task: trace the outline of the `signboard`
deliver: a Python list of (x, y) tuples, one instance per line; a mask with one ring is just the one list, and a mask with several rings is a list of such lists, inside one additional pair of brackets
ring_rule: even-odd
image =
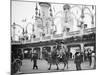
[(40, 41), (46, 41), (51, 40), (51, 36), (45, 36), (47, 37), (42, 37), (42, 40)]
[(34, 42), (40, 42), (40, 38), (35, 38), (31, 41)]
[(53, 35), (52, 38), (53, 39), (63, 39), (63, 34), (55, 34), (57, 35)]
[(96, 28), (88, 28), (90, 29), (86, 29), (82, 32), (85, 34), (94, 33), (96, 33)]
[(79, 36), (81, 34), (80, 31), (76, 31), (72, 32), (68, 32), (66, 33), (66, 37), (77, 36)]

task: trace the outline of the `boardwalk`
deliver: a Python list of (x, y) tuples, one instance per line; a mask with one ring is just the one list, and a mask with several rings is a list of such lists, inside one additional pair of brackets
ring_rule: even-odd
[[(38, 70), (35, 69), (34, 71), (32, 68), (32, 64), (31, 60), (27, 59), (29, 60), (23, 60), (23, 64), (21, 68), (21, 73), (20, 74), (26, 73), (30, 73), (43, 72), (56, 72), (57, 70), (56, 71), (56, 66), (54, 65), (52, 65), (52, 69), (50, 70), (48, 70), (49, 64), (44, 60), (38, 60), (38, 62), (37, 63), (39, 68), (38, 69)], [(66, 65), (65, 71), (76, 70), (75, 66), (74, 61), (69, 61), (68, 68), (68, 70)], [(89, 66), (89, 62), (84, 62), (83, 64), (82, 62), (81, 68), (82, 66), (82, 70), (87, 70), (88, 68), (88, 70), (92, 68)], [(63, 67), (63, 64), (59, 64), (59, 68), (60, 70), (58, 71), (62, 71)], [(18, 72), (17, 74), (19, 74)]]

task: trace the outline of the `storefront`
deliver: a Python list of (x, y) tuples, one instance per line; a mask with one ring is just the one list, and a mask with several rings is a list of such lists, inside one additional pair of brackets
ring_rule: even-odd
[(23, 51), (24, 55), (24, 59), (30, 59), (31, 57), (31, 48), (25, 48)]

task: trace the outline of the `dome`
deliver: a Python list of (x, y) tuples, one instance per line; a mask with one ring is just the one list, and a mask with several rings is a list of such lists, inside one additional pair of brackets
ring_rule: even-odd
[(71, 8), (69, 4), (65, 4), (63, 7), (63, 10), (69, 10)]
[(46, 2), (39, 2), (39, 4), (40, 6), (51, 7), (51, 4)]

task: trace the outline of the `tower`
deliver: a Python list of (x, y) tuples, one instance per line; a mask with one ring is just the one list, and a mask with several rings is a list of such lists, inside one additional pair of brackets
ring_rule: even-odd
[(35, 32), (36, 38), (40, 38), (42, 33), (43, 33), (43, 22), (41, 16), (40, 18), (41, 15), (40, 10), (38, 4), (39, 3), (36, 3), (35, 12)]
[(52, 18), (51, 20), (52, 13), (51, 4), (46, 2), (39, 2), (40, 10), (40, 15), (41, 13), (40, 17), (42, 18), (44, 30), (45, 35), (49, 35), (51, 31), (50, 32), (51, 28), (50, 30), (51, 27), (50, 27), (52, 23)]
[(70, 13), (71, 6), (69, 4), (65, 4), (63, 7), (64, 13), (64, 17), (63, 21), (64, 31), (70, 32), (68, 31), (73, 31), (73, 17), (71, 15), (71, 11)]

